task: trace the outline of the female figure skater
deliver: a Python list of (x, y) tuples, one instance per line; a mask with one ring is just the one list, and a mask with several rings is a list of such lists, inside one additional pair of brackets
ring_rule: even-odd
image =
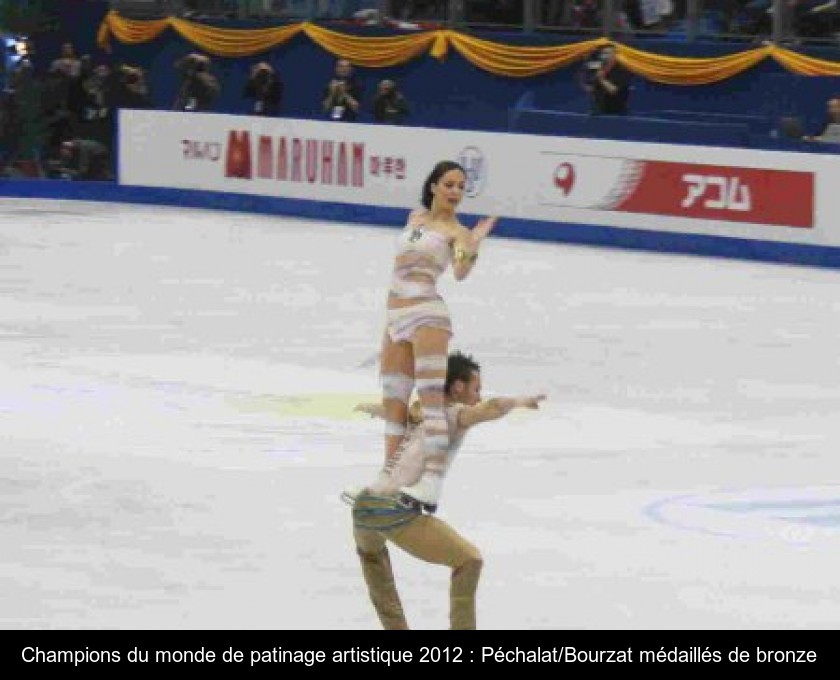
[(387, 475), (393, 460), (405, 437), (408, 420), (408, 405), (413, 388), (417, 388), (422, 414), (424, 441), (424, 472), (417, 482), (400, 491), (433, 513), (439, 498), (449, 443), (449, 435), (445, 413), (444, 392), (449, 344), (452, 329), (448, 308), (437, 290), (436, 282), (451, 262), (455, 278), (460, 281), (467, 277), (477, 260), (480, 244), (491, 232), (497, 221), (495, 217), (482, 218), (472, 230), (459, 223), (456, 211), (464, 195), (467, 174), (458, 163), (442, 160), (434, 168), (422, 187), (422, 208), (412, 212), (399, 240), (387, 304), (387, 323), (380, 357), (385, 423), (385, 462), (383, 474)]

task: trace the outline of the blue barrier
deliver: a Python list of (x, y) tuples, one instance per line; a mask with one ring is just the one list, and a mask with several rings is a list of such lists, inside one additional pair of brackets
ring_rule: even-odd
[(647, 112), (638, 112), (640, 116), (679, 121), (711, 123), (717, 124), (726, 123), (747, 125), (751, 133), (769, 135), (775, 127), (775, 121), (771, 115), (756, 115), (732, 113), (722, 113), (692, 110), (674, 110), (666, 109)]
[(745, 123), (712, 123), (651, 118), (636, 116), (602, 116), (533, 109), (516, 110), (514, 121), (516, 132), (546, 135), (667, 143), (710, 146), (743, 147), (752, 147), (750, 129)]
[[(330, 221), (338, 221), (396, 228), (404, 224), (405, 209), (216, 192), (123, 186), (110, 183), (37, 180), (0, 180), (0, 196), (51, 199), (101, 201), (174, 206), (284, 215)], [(632, 229), (509, 218), (505, 218), (494, 232), (495, 236), (656, 252), (719, 257), (733, 259), (793, 264), (840, 269), (840, 248), (701, 235), (657, 232), (650, 230)], [(463, 215), (468, 220), (476, 219), (478, 215)]]

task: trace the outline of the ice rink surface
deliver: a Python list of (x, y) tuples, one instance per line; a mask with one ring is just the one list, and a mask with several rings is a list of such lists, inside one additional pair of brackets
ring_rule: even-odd
[[(349, 510), (338, 498), (344, 485), (370, 480), (382, 458), (382, 424), (352, 411), (357, 402), (378, 399), (377, 367), (370, 362), (380, 343), (396, 230), (234, 213), (111, 204), (3, 199), (0, 206), (0, 624), (6, 629), (378, 629), (352, 544)], [(486, 560), (477, 604), (480, 629), (836, 629), (840, 602), (835, 596), (840, 553), (840, 271), (497, 239), (487, 241), (475, 272), (460, 284), (447, 273), (441, 287), (455, 321), (453, 348), (472, 353), (481, 364), (485, 396), (547, 392), (549, 399), (540, 411), (521, 411), (471, 432), (450, 474), (439, 514), (481, 549)], [(448, 626), (448, 571), (391, 551), (409, 623), (424, 630)]]

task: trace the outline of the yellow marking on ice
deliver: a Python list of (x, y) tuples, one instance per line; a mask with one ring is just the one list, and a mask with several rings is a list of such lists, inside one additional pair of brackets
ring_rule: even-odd
[(382, 399), (380, 394), (341, 394), (329, 393), (323, 394), (274, 395), (261, 395), (250, 397), (232, 398), (231, 402), (236, 409), (243, 412), (266, 413), (282, 418), (304, 417), (309, 418), (326, 418), (336, 420), (350, 420), (371, 417), (367, 414), (354, 411), (355, 406), (361, 403), (377, 403)]

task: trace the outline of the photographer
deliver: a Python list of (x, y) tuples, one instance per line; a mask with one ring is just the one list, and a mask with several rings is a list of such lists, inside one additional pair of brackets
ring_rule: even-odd
[(55, 179), (91, 181), (108, 181), (113, 179), (110, 154), (107, 148), (102, 144), (94, 140), (77, 138), (61, 143), (58, 157), (47, 161), (47, 174), (49, 178)]
[(110, 69), (103, 64), (82, 72), (83, 76), (79, 93), (76, 134), (81, 137), (96, 140), (107, 146), (111, 144), (114, 131), (114, 119), (112, 106), (113, 94), (111, 90), (113, 79)]
[(630, 72), (618, 63), (615, 47), (604, 47), (597, 58), (587, 61), (582, 72), (582, 84), (585, 90), (591, 94), (592, 113), (599, 115), (626, 115), (628, 111), (628, 101), (632, 76)]
[(360, 108), (361, 88), (353, 74), (352, 66), (348, 60), (342, 59), (336, 63), (335, 77), (330, 81), (327, 87), (325, 96), (322, 102), (323, 111), (333, 120), (352, 121), (356, 120)]
[(15, 71), (11, 74), (7, 88), (3, 93), (2, 117), (0, 121), (0, 150), (6, 162), (31, 161), (37, 159), (43, 142), (44, 128), (40, 110), (42, 92), (32, 64), (28, 59), (23, 59)]
[(218, 81), (210, 72), (210, 60), (207, 56), (192, 52), (175, 63), (176, 69), (181, 72), (182, 80), (173, 109), (181, 111), (205, 111), (210, 110), (212, 103), (219, 94), (220, 88)]
[(116, 69), (112, 77), (114, 94), (114, 107), (132, 109), (150, 109), (154, 108), (144, 71), (143, 69), (124, 64), (120, 64)]
[(243, 96), (253, 100), (252, 114), (261, 116), (278, 115), (282, 99), (283, 89), (282, 82), (271, 65), (264, 61), (255, 65), (245, 86)]
[(373, 106), (374, 110), (374, 118), (377, 122), (395, 124), (401, 124), (409, 112), (408, 104), (405, 98), (397, 88), (394, 80), (383, 80), (379, 83)]

